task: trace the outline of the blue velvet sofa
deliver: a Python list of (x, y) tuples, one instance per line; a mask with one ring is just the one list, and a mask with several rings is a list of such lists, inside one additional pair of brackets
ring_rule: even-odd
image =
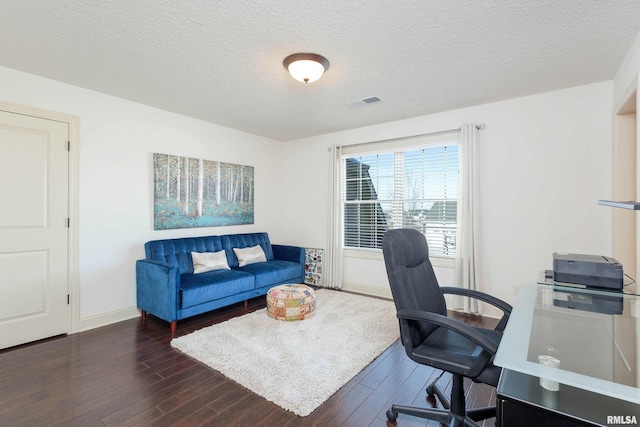
[[(271, 244), (267, 233), (249, 233), (214, 236), (157, 240), (145, 243), (146, 259), (138, 260), (136, 264), (137, 306), (142, 312), (143, 319), (149, 313), (170, 323), (172, 333), (176, 332), (177, 321), (183, 319), (242, 301), (266, 294), (269, 289), (278, 284), (303, 282), (305, 256), (304, 249), (300, 247)], [(224, 249), (229, 269), (223, 269), (194, 274), (194, 270), (191, 252), (208, 253), (217, 252)], [(249, 248), (259, 244), (264, 252), (267, 261), (254, 263), (240, 267), (233, 248)]]

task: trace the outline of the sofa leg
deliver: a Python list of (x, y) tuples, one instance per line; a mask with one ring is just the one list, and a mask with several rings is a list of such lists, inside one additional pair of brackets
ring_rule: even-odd
[(247, 309), (248, 307), (248, 300), (244, 300), (244, 308)]
[(174, 335), (175, 335), (177, 327), (177, 320), (175, 320), (170, 323), (171, 334)]
[(144, 320), (146, 319), (146, 316), (147, 314), (145, 310), (141, 310), (141, 319)]

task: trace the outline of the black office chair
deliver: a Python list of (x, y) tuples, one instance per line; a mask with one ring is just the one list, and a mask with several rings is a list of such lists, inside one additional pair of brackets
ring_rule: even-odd
[[(397, 229), (386, 232), (381, 243), (388, 277), (399, 320), (401, 341), (409, 358), (416, 362), (449, 372), (453, 375), (453, 381), (450, 400), (436, 384), (437, 379), (426, 388), (430, 397), (437, 396), (445, 409), (412, 407), (393, 404), (387, 415), (389, 421), (395, 421), (399, 413), (406, 414), (436, 421), (453, 426), (478, 426), (475, 422), (496, 416), (496, 407), (466, 409), (463, 382), (463, 376), (477, 382), (497, 386), (501, 369), (492, 363), (495, 354), (512, 307), (499, 299), (480, 292), (466, 289), (439, 286), (430, 261), (427, 242), (424, 235), (413, 229)], [(472, 297), (490, 304), (500, 309), (504, 314), (494, 330), (470, 326), (448, 317), (444, 294), (454, 294)]]

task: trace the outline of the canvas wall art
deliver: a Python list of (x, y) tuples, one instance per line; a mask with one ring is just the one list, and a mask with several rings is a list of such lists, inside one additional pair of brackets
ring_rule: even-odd
[(154, 175), (154, 230), (183, 228), (254, 224), (254, 167), (173, 155), (153, 153)]

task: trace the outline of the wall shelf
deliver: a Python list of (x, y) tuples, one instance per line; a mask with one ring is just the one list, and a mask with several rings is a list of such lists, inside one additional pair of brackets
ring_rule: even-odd
[(600, 205), (609, 206), (619, 208), (634, 210), (640, 210), (640, 202), (630, 201), (617, 201), (599, 200), (598, 203)]

